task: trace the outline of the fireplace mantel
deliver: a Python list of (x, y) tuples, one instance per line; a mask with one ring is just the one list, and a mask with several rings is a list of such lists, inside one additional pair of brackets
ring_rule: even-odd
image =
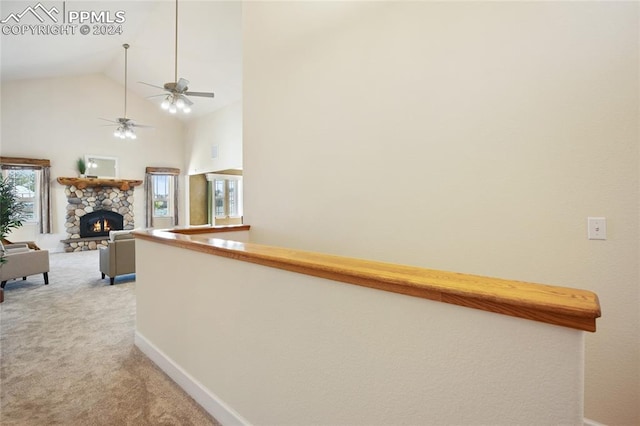
[(79, 189), (84, 189), (88, 187), (116, 187), (124, 191), (128, 190), (132, 187), (142, 185), (142, 180), (117, 179), (105, 178), (84, 178), (62, 177), (58, 177), (57, 180), (60, 184), (74, 186)]

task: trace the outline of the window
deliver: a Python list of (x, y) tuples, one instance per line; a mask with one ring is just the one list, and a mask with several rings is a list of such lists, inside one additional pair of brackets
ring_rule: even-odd
[(50, 161), (46, 159), (38, 159), (11, 157), (0, 157), (0, 167), (2, 170), (2, 177), (10, 179), (16, 187), (19, 196), (26, 205), (25, 213), (27, 214), (26, 222), (38, 223), (38, 231), (43, 234), (48, 234), (52, 232), (52, 214), (50, 194)]
[(39, 210), (38, 206), (39, 194), (38, 182), (39, 182), (38, 170), (32, 169), (12, 168), (10, 169), (3, 169), (2, 174), (4, 178), (8, 178), (14, 185), (19, 200), (24, 204), (24, 208), (23, 212), (25, 221), (30, 222), (37, 222), (39, 219)]
[(239, 210), (238, 195), (237, 197), (238, 191), (238, 180), (227, 180), (227, 205), (228, 209), (227, 214), (228, 216), (233, 217), (239, 216), (238, 212)]
[(158, 217), (167, 217), (172, 216), (172, 182), (173, 176), (167, 175), (152, 175), (153, 189), (153, 216)]
[(226, 216), (225, 213), (225, 200), (226, 196), (225, 180), (214, 180), (214, 189), (215, 211), (215, 217), (222, 217)]
[(178, 212), (178, 181), (180, 170), (176, 168), (160, 167), (147, 167), (145, 177), (145, 227), (160, 227), (162, 228), (174, 226), (179, 223)]
[(241, 177), (237, 176), (218, 175), (214, 174), (208, 174), (207, 178), (211, 183), (213, 207), (213, 214), (215, 218), (238, 217), (242, 216), (242, 182)]

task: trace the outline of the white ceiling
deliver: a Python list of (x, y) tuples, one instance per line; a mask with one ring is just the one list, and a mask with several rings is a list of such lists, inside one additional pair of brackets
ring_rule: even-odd
[[(74, 35), (1, 35), (0, 76), (2, 81), (101, 73), (124, 85), (124, 54), (123, 43), (128, 43), (128, 89), (143, 97), (161, 94), (161, 90), (138, 83), (142, 81), (159, 86), (174, 81), (175, 41), (175, 0), (87, 1), (68, 1), (40, 1), (47, 10), (56, 7), (61, 18), (63, 7), (68, 17), (69, 11), (109, 11), (113, 17), (117, 11), (123, 11), (126, 21), (121, 24), (122, 35), (81, 35), (78, 27)], [(240, 1), (206, 1), (180, 0), (178, 4), (178, 77), (190, 80), (189, 89), (193, 91), (214, 92), (216, 98), (191, 97), (194, 104), (192, 113), (182, 117), (195, 117), (203, 115), (241, 99), (242, 79), (242, 43), (241, 34), (242, 6)], [(2, 1), (0, 3), (0, 19), (4, 20), (12, 13), (19, 13), (29, 6), (36, 7), (38, 0)], [(36, 18), (28, 13), (21, 18), (19, 24), (39, 24)], [(149, 101), (159, 105), (163, 97), (149, 97)], [(45, 20), (44, 25), (54, 22)], [(5, 26), (15, 23), (10, 20)]]

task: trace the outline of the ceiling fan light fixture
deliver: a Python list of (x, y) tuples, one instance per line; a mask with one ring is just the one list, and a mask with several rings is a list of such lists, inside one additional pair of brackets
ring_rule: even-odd
[[(137, 136), (134, 129), (131, 125), (127, 123), (124, 123), (116, 129), (113, 134), (116, 137), (121, 139), (125, 139), (127, 138), (131, 139), (135, 139), (138, 137)], [(97, 168), (97, 165), (92, 166)]]
[(129, 125), (126, 125), (125, 128), (124, 134), (126, 138), (132, 139), (136, 139), (137, 136), (136, 135), (133, 127)]
[(174, 81), (165, 83), (162, 87), (140, 81), (140, 83), (163, 90), (169, 93), (159, 106), (164, 110), (172, 114), (176, 114), (179, 110), (185, 113), (191, 112), (193, 104), (189, 98), (191, 96), (213, 98), (214, 92), (201, 92), (189, 91), (189, 81), (183, 78), (178, 78), (178, 25), (179, 21), (178, 16), (178, 0), (175, 0), (175, 33), (174, 56)]

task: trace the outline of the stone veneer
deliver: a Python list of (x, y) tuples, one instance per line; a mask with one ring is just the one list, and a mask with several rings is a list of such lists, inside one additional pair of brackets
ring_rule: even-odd
[(134, 213), (133, 209), (134, 195), (134, 189), (124, 190), (114, 187), (88, 187), (84, 189), (79, 189), (74, 186), (66, 186), (65, 193), (68, 201), (65, 226), (68, 234), (68, 239), (63, 241), (65, 252), (71, 252), (93, 250), (106, 246), (108, 242), (108, 237), (86, 238), (80, 238), (80, 218), (90, 212), (102, 210), (113, 211), (123, 215), (123, 230), (134, 230)]

